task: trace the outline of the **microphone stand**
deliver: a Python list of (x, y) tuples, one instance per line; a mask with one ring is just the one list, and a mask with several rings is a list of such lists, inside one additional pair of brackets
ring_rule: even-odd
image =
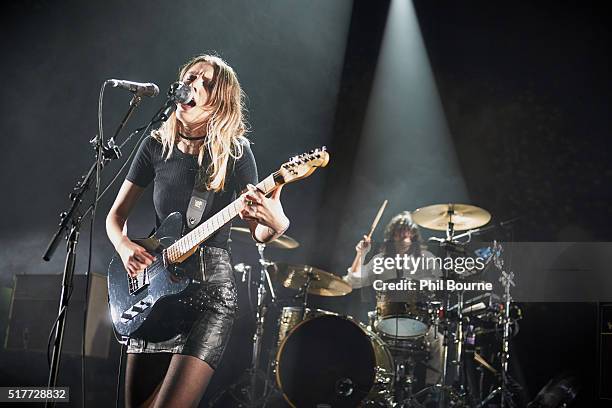
[[(120, 147), (115, 144), (115, 139), (126, 124), (135, 109), (141, 102), (142, 97), (134, 94), (127, 111), (107, 145), (104, 144), (100, 134), (90, 141), (96, 150), (95, 161), (90, 167), (86, 175), (82, 176), (68, 196), (72, 203), (68, 210), (60, 213), (61, 222), (58, 229), (53, 236), (43, 256), (44, 261), (50, 261), (59, 245), (60, 239), (64, 234), (67, 240), (67, 252), (63, 275), (58, 315), (56, 320), (52, 356), (48, 378), (48, 387), (52, 388), (56, 386), (64, 337), (64, 332), (70, 296), (72, 291), (77, 248), (81, 224), (84, 216), (97, 204), (95, 200), (84, 213), (81, 213), (80, 208), (84, 194), (89, 190), (93, 174), (97, 174), (107, 163), (121, 157)], [(158, 110), (147, 126), (147, 128), (158, 122), (165, 121), (176, 107), (174, 100), (174, 91), (172, 87), (168, 93), (168, 99), (164, 106)], [(56, 402), (47, 400), (44, 407), (54, 406)], [(106, 81), (103, 85), (104, 88), (110, 81)], [(87, 298), (84, 303), (87, 305)]]
[[(120, 148), (114, 144), (114, 139), (123, 128), (135, 109), (141, 101), (141, 97), (133, 95), (129, 108), (109, 142), (109, 146), (104, 146), (100, 134), (90, 141), (96, 151), (95, 161), (90, 167), (86, 175), (80, 178), (69, 197), (72, 202), (69, 210), (60, 214), (61, 221), (59, 227), (48, 245), (43, 257), (44, 261), (50, 261), (54, 254), (59, 244), (61, 236), (66, 232), (67, 246), (67, 251), (61, 286), (61, 292), (55, 330), (51, 361), (49, 370), (47, 387), (52, 388), (56, 387), (63, 344), (66, 319), (68, 312), (69, 301), (73, 286), (74, 273), (76, 262), (76, 253), (82, 220), (80, 208), (84, 194), (90, 189), (92, 177), (95, 173), (99, 177), (98, 173), (108, 162), (121, 156)], [(47, 400), (45, 406), (54, 406), (55, 402)], [(85, 307), (87, 307), (87, 299), (85, 299)]]

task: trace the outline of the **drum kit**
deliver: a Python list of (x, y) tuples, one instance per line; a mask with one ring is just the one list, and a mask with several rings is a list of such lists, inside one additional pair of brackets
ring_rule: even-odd
[[(494, 402), (501, 407), (513, 407), (514, 381), (508, 376), (509, 342), (518, 315), (509, 292), (515, 276), (504, 267), (502, 246), (497, 242), (491, 247), (479, 250), (487, 265), (495, 265), (505, 292), (500, 296), (490, 292), (467, 300), (464, 292), (415, 290), (403, 291), (401, 300), (385, 291), (376, 291), (376, 309), (368, 313), (368, 322), (362, 322), (349, 316), (309, 307), (309, 296), (344, 296), (352, 291), (351, 285), (338, 276), (313, 266), (273, 262), (264, 257), (266, 247), (292, 249), (300, 246), (296, 240), (284, 235), (266, 244), (256, 244), (259, 254), (260, 272), (258, 281), (248, 282), (258, 287), (251, 364), (244, 377), (211, 400), (210, 407), (228, 406), (228, 397), (234, 407), (267, 407), (290, 406), (295, 408), (360, 407), (485, 407)], [(413, 221), (421, 227), (446, 232), (445, 238), (435, 240), (448, 257), (464, 245), (458, 239), (490, 227), (481, 228), (492, 218), (486, 210), (470, 205), (446, 204), (423, 207), (412, 213)], [(270, 355), (265, 364), (261, 364), (266, 316), (271, 306), (277, 307), (280, 312)], [(475, 337), (490, 332), (498, 334), (498, 350), (487, 360), (475, 346)], [(253, 242), (248, 229), (234, 227), (231, 234), (234, 241)], [(296, 291), (291, 304), (277, 296), (275, 284)], [(417, 368), (425, 368), (434, 379), (426, 387), (424, 381), (418, 381)], [(469, 278), (444, 268), (442, 280)], [(468, 377), (480, 375), (480, 386), (477, 391)], [(250, 265), (239, 264), (235, 268), (237, 272), (250, 273)], [(493, 378), (488, 388), (482, 387), (485, 373)], [(377, 222), (385, 205), (377, 215)], [(474, 274), (469, 279), (479, 279)]]

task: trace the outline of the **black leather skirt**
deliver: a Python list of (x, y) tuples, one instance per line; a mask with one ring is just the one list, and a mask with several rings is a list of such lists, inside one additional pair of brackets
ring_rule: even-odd
[(189, 269), (193, 271), (193, 278), (202, 281), (200, 285), (187, 296), (180, 299), (184, 312), (178, 325), (179, 329), (176, 335), (168, 340), (160, 342), (150, 342), (143, 339), (129, 339), (127, 353), (169, 353), (190, 355), (198, 358), (209, 364), (213, 369), (217, 368), (229, 339), (234, 320), (237, 312), (237, 299), (235, 281), (228, 251), (219, 248), (209, 247), (203, 247), (188, 260)]

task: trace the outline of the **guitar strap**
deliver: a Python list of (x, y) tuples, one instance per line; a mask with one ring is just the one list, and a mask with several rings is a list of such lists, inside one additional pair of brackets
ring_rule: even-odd
[(214, 192), (206, 189), (206, 171), (202, 168), (205, 166), (198, 166), (198, 170), (195, 179), (191, 198), (189, 202), (186, 214), (187, 227), (190, 230), (199, 224), (204, 214), (210, 210), (214, 197)]
[[(212, 204), (214, 200), (214, 192), (206, 189), (206, 171), (202, 170), (204, 166), (199, 166), (195, 179), (194, 186), (186, 215), (187, 226), (189, 231), (199, 224), (204, 214), (209, 212), (212, 207)], [(231, 172), (228, 175), (234, 172), (235, 160), (232, 160)]]
[(187, 211), (186, 217), (187, 223), (187, 228), (192, 229), (198, 225), (202, 218), (203, 214), (210, 209), (214, 196), (213, 192), (209, 190), (200, 190), (197, 185), (194, 187)]

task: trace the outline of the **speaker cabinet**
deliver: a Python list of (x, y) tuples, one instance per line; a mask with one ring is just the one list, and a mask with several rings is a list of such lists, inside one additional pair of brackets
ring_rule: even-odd
[[(62, 275), (15, 275), (7, 331), (5, 339), (5, 348), (9, 350), (25, 350), (47, 352), (48, 336), (57, 316), (61, 289)], [(88, 356), (104, 358), (108, 357), (110, 344), (113, 334), (108, 308), (106, 277), (93, 273), (90, 280), (91, 288), (86, 320), (85, 353)], [(75, 274), (68, 309), (68, 314), (65, 327), (62, 353), (80, 354), (82, 337), (86, 276)]]

